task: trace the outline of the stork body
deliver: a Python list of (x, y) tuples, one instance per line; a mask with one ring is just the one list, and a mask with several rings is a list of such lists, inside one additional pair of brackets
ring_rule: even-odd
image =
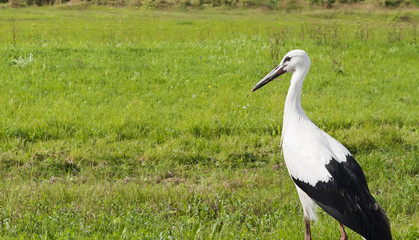
[(389, 222), (383, 210), (378, 204), (370, 193), (366, 181), (363, 171), (347, 149), (339, 142), (312, 123), (303, 110), (301, 104), (301, 91), (305, 77), (309, 70), (311, 63), (307, 53), (302, 50), (294, 50), (286, 54), (281, 63), (256, 85), (252, 91), (255, 91), (283, 73), (292, 72), (291, 84), (285, 102), (282, 135), (282, 145), (284, 157), (289, 173), (295, 184), (304, 212), (306, 231), (306, 239), (311, 239), (310, 222), (316, 219), (315, 209), (317, 205), (340, 222), (341, 230), (341, 239), (347, 239), (342, 223), (368, 240), (385, 240), (392, 239)]

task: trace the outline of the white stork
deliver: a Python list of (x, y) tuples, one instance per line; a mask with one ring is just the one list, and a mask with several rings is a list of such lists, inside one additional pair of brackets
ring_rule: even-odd
[(305, 240), (311, 239), (310, 222), (316, 219), (315, 206), (319, 206), (326, 212), (340, 222), (341, 240), (348, 239), (343, 224), (359, 234), (364, 238), (370, 240), (385, 240), (392, 239), (389, 222), (385, 213), (370, 192), (363, 171), (351, 154), (342, 144), (317, 127), (307, 116), (304, 112), (301, 105), (301, 92), (304, 80), (309, 70), (311, 62), (306, 52), (302, 50), (292, 50), (284, 56), (280, 64), (262, 79), (251, 91), (255, 91), (282, 74), (288, 72), (292, 73), (291, 82), (285, 101), (282, 134), (282, 147), (285, 161), (289, 173), (295, 184), (303, 208), (305, 221)]

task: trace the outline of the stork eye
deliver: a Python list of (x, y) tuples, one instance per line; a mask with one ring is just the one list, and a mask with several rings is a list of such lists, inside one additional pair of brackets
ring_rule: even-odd
[(284, 60), (284, 63), (291, 60), (291, 57), (287, 56)]

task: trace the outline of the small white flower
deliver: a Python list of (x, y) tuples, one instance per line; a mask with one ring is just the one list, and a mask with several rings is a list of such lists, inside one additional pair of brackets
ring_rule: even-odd
[(33, 55), (31, 52), (28, 58), (20, 56), (16, 59), (12, 59), (12, 63), (13, 62), (17, 65), (23, 67), (28, 64), (32, 62), (33, 60)]

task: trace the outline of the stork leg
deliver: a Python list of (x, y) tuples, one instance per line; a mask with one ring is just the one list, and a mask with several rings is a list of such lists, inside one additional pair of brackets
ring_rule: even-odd
[(348, 240), (348, 237), (344, 229), (344, 228), (343, 224), (339, 222), (340, 226), (341, 236), (340, 240)]
[(305, 240), (312, 240), (311, 236), (310, 225), (310, 220), (306, 218), (305, 219)]

